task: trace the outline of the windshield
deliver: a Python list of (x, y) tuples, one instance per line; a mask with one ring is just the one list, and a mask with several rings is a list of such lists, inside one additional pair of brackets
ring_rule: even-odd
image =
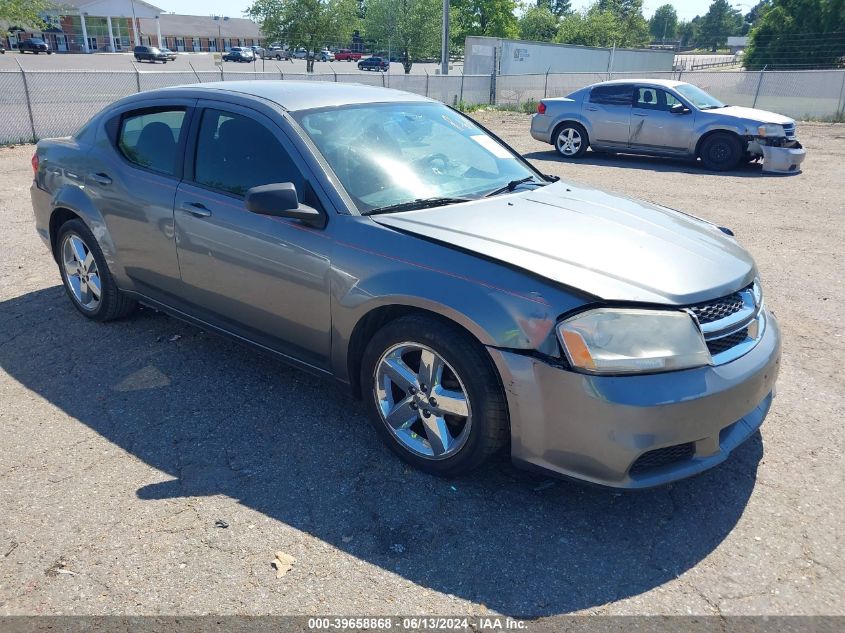
[(378, 208), (433, 198), (465, 198), (478, 197), (516, 180), (531, 177), (540, 178), (511, 151), (492, 138), (470, 120), (441, 104), (424, 102), (357, 105), (292, 113), (316, 145), (362, 213)]
[(678, 84), (675, 88), (678, 92), (698, 108), (703, 110), (717, 108), (725, 107), (725, 104), (706, 92), (695, 86), (690, 84)]

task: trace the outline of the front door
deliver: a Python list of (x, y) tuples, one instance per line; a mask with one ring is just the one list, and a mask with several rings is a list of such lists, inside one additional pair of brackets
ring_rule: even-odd
[(590, 125), (590, 143), (594, 145), (612, 147), (626, 147), (629, 139), (629, 128), (633, 90), (633, 84), (607, 84), (593, 87), (583, 106), (585, 117)]
[(175, 206), (178, 256), (187, 299), (213, 324), (318, 368), (328, 368), (330, 353), (329, 251), (332, 242), (324, 231), (309, 228), (295, 221), (254, 214), (246, 210), (243, 197), (249, 188), (264, 184), (293, 182), (301, 201), (316, 207), (321, 204), (309, 187), (302, 161), (280, 127), (252, 109), (208, 101), (191, 134), (195, 141), (186, 161), (193, 164), (177, 192)]
[(692, 151), (691, 147), (695, 117), (692, 111), (684, 113), (672, 113), (670, 107), (681, 102), (663, 89), (647, 86), (637, 86), (635, 93), (630, 128), (630, 148), (653, 152), (686, 154)]

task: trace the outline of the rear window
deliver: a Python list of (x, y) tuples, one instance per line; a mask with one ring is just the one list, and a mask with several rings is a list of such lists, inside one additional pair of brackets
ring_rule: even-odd
[(622, 84), (620, 85), (613, 85), (597, 86), (592, 89), (590, 95), (590, 102), (607, 105), (629, 106), (632, 104), (633, 92), (633, 85)]
[(139, 166), (167, 175), (175, 175), (178, 143), (186, 112), (184, 108), (176, 107), (172, 108), (158, 108), (132, 112), (125, 115), (122, 120), (118, 137), (118, 147), (127, 160)]

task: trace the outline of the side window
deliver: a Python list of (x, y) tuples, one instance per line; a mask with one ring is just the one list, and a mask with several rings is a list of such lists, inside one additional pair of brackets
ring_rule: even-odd
[(293, 182), (302, 201), (303, 178), (285, 149), (267, 128), (252, 118), (238, 114), (210, 109), (205, 109), (198, 132), (195, 162), (195, 181), (199, 184), (240, 196), (244, 195), (252, 187), (272, 183)]
[(122, 117), (118, 138), (118, 149), (131, 162), (145, 168), (167, 175), (176, 175), (177, 155), (178, 143), (186, 112), (184, 108), (167, 108), (130, 112)]
[(660, 92), (662, 97), (662, 91), (649, 87), (638, 87), (636, 93), (635, 106), (639, 108), (650, 109), (663, 109), (658, 102), (658, 92)]
[(665, 91), (661, 91), (665, 96), (667, 109), (671, 109), (674, 106), (682, 102), (671, 94)]
[(591, 90), (590, 97), (590, 102), (605, 105), (630, 106), (632, 101), (633, 89), (633, 85), (619, 84), (597, 86)]

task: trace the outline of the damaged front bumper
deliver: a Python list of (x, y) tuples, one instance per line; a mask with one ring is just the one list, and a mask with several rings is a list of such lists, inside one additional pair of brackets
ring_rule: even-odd
[(749, 141), (748, 150), (751, 155), (763, 156), (763, 173), (791, 174), (800, 173), (800, 166), (804, 159), (806, 153), (798, 139), (757, 137)]
[(774, 316), (766, 312), (767, 326), (756, 346), (738, 359), (721, 365), (658, 374), (621, 376), (598, 376), (577, 373), (532, 356), (488, 347), (505, 385), (511, 421), (511, 456), (516, 465), (612, 487), (634, 489), (661, 485), (700, 473), (724, 461), (732, 451), (756, 433), (771, 406), (780, 364), (780, 333)]

